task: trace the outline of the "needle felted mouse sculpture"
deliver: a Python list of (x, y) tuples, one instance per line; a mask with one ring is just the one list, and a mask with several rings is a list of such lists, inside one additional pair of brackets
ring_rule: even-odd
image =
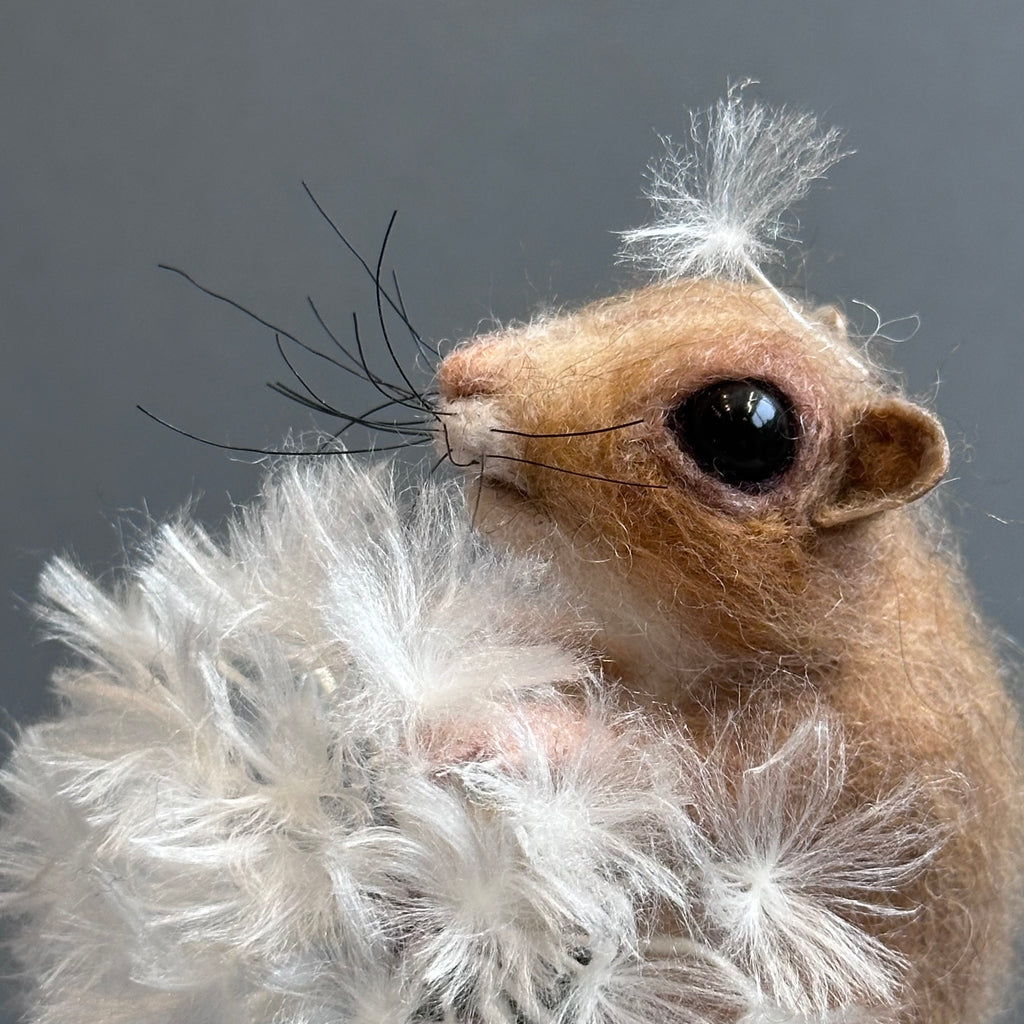
[(914, 503), (944, 476), (949, 453), (939, 422), (888, 384), (849, 339), (840, 314), (796, 301), (768, 280), (787, 211), (839, 156), (839, 139), (809, 117), (747, 103), (736, 90), (695, 126), (693, 152), (672, 151), (654, 175), (655, 224), (625, 234), (625, 254), (653, 272), (653, 283), (593, 305), (475, 338), (443, 359), (430, 415), (438, 451), (465, 470), (465, 484), (401, 488), (388, 465), (361, 466), (330, 454), (284, 459), (219, 540), (186, 519), (159, 529), (112, 593), (60, 560), (43, 573), (44, 620), (75, 657), (56, 677), (60, 714), (21, 733), (3, 778), (8, 805), (0, 846), (3, 899), (32, 1022), (307, 1024), (572, 1024), (982, 1021), (999, 1010), (1010, 971), (1021, 866), (1022, 775), (1017, 714), (938, 520)]

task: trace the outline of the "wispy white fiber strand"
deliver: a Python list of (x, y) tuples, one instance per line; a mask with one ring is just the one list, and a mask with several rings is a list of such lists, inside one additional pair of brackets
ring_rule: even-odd
[(782, 257), (782, 243), (793, 242), (794, 225), (786, 214), (842, 156), (840, 131), (821, 128), (813, 115), (743, 101), (743, 86), (736, 86), (712, 110), (692, 116), (690, 146), (679, 146), (665, 138), (665, 157), (652, 165), (650, 185), (646, 192), (657, 216), (651, 225), (623, 232), (620, 258), (665, 279), (688, 277), (719, 277), (768, 283), (762, 268)]

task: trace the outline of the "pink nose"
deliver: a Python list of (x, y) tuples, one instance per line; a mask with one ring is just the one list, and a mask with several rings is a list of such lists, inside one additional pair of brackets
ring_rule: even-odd
[(477, 340), (463, 348), (454, 351), (443, 360), (438, 373), (438, 380), (441, 396), (448, 400), (499, 393), (503, 385), (501, 366), (504, 360), (501, 354), (502, 346), (497, 339), (485, 337)]

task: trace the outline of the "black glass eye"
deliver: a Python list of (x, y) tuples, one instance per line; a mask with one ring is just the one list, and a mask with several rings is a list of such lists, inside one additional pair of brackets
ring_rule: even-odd
[(770, 384), (755, 380), (726, 380), (714, 383), (689, 396), (668, 415), (667, 424), (681, 447), (690, 453), (701, 469), (730, 486), (748, 490), (757, 490), (784, 472), (795, 459), (799, 431), (797, 418), (788, 400)]

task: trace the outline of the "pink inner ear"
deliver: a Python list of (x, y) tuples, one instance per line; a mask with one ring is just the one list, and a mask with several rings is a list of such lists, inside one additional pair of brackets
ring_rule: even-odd
[(504, 722), (479, 718), (451, 719), (442, 724), (432, 726), (421, 735), (421, 745), (431, 765), (438, 769), (475, 761), (497, 761), (513, 772), (522, 769), (528, 756), (540, 754), (548, 761), (555, 764), (571, 761), (577, 756), (585, 741), (593, 742), (595, 726), (580, 711), (569, 706), (524, 705), (510, 709)]

